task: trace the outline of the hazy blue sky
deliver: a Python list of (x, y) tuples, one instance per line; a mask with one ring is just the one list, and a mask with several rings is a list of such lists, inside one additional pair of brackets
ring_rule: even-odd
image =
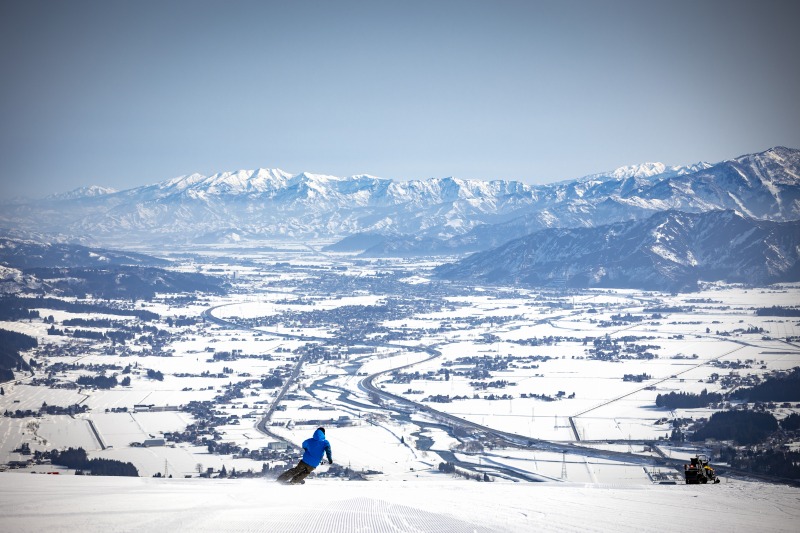
[(800, 3), (796, 1), (611, 1), (449, 2), (285, 1), (273, 2), (61, 1), (1, 0), (0, 9), (0, 171), (3, 195), (42, 195), (92, 184), (128, 188), (191, 173), (266, 167), (340, 175), (363, 173), (394, 179), (444, 177), (516, 179), (530, 183), (550, 182), (646, 161), (682, 164), (704, 160), (713, 162), (782, 145), (800, 148)]

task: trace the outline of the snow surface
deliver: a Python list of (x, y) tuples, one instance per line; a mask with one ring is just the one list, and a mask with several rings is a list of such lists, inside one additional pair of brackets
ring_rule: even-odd
[(311, 478), (304, 486), (284, 486), (264, 480), (223, 480), (128, 478), (8, 474), (0, 487), (0, 530), (18, 532), (118, 532), (169, 531), (216, 532), (232, 531), (263, 532), (498, 532), (551, 531), (682, 532), (703, 529), (732, 532), (773, 531), (796, 532), (800, 513), (800, 488), (727, 480), (715, 486), (660, 485), (629, 487), (595, 484), (555, 483), (479, 483), (448, 478), (384, 482), (349, 482)]

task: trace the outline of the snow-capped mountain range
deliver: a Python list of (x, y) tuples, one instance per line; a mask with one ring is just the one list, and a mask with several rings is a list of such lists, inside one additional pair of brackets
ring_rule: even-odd
[[(443, 253), (447, 251), (458, 253), (485, 250), (546, 228), (588, 228), (629, 220), (644, 220), (655, 213), (671, 210), (699, 213), (715, 210), (733, 210), (758, 220), (786, 221), (800, 219), (800, 151), (779, 147), (758, 154), (748, 155), (713, 165), (702, 163), (685, 167), (666, 167), (660, 163), (621, 168), (606, 174), (599, 174), (571, 181), (536, 187), (534, 199), (527, 207), (516, 212), (508, 221), (477, 225), (465, 233), (442, 238), (429, 232), (412, 236), (392, 235), (372, 241), (364, 254), (374, 256)], [(340, 243), (342, 249), (348, 248), (351, 238)]]
[(53, 200), (74, 200), (83, 198), (96, 197), (115, 193), (118, 190), (111, 188), (93, 185), (89, 186), (85, 186), (65, 193), (49, 195), (46, 199)]
[(541, 229), (591, 227), (622, 221), (643, 219), (655, 213), (672, 209), (695, 213), (719, 209), (732, 209), (754, 219), (779, 221), (800, 219), (800, 150), (779, 147), (712, 165), (704, 163), (676, 168), (653, 162), (549, 185), (532, 185), (506, 180), (483, 181), (448, 178), (401, 182), (364, 175), (342, 177), (305, 173), (294, 175), (275, 169), (243, 170), (206, 176), (195, 174), (171, 179), (157, 184), (120, 191), (89, 187), (35, 201), (6, 202), (2, 207), (0, 224), (12, 230), (45, 233), (57, 239), (112, 246), (235, 241), (245, 239), (275, 239), (344, 238), (359, 234), (371, 234), (372, 254), (442, 253), (484, 250)]

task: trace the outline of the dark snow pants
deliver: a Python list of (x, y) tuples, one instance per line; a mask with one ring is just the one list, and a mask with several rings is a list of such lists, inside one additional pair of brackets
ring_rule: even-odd
[(290, 483), (299, 483), (315, 469), (301, 460), (296, 466), (281, 474), (277, 479), (278, 481)]

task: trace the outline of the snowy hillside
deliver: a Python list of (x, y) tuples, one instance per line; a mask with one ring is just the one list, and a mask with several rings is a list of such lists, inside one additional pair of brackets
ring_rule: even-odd
[(694, 213), (717, 209), (735, 209), (756, 219), (784, 221), (800, 218), (800, 151), (780, 147), (713, 165), (703, 163), (682, 167), (649, 162), (570, 181), (534, 186), (515, 181), (464, 180), (451, 177), (402, 182), (365, 175), (342, 177), (308, 173), (293, 175), (278, 169), (241, 170), (205, 176), (193, 173), (152, 185), (116, 192), (93, 186), (31, 202), (9, 201), (3, 207), (0, 223), (12, 229), (43, 232), (76, 240), (91, 239), (100, 244), (231, 242), (280, 238), (343, 238), (360, 232), (394, 236), (394, 242), (372, 247), (372, 255), (464, 252), (486, 249), (546, 227), (588, 227), (645, 217), (671, 208)]
[(754, 531), (795, 532), (800, 518), (800, 489), (760, 483), (733, 481), (711, 486), (662, 485), (621, 488), (609, 485), (557, 483), (478, 483), (445, 478), (425, 482), (412, 479), (384, 482), (340, 482), (329, 480), (311, 480), (303, 486), (282, 486), (262, 480), (222, 480), (126, 478), (8, 474), (0, 488), (0, 529), (18, 533), (48, 531), (81, 531), (85, 533), (159, 531), (223, 532), (221, 531), (347, 533), (359, 531), (382, 532), (514, 532), (549, 531), (682, 532), (708, 528), (718, 531)]
[(80, 245), (52, 243), (44, 243), (31, 240), (13, 239), (0, 237), (0, 264), (10, 267), (23, 269), (40, 268), (105, 267), (112, 265), (129, 265), (166, 266), (169, 262), (158, 258), (137, 253), (88, 248)]
[(571, 287), (623, 287), (650, 290), (694, 290), (699, 280), (723, 280), (756, 284), (765, 284), (796, 279), (799, 266), (800, 222), (761, 222), (744, 217), (733, 211), (715, 211), (699, 214), (666, 211), (639, 222), (634, 221), (593, 228), (547, 229), (508, 243), (496, 249), (473, 255), (457, 263), (440, 267), (436, 272), (445, 279), (465, 279), (494, 283), (521, 283), (535, 285), (565, 285)]

